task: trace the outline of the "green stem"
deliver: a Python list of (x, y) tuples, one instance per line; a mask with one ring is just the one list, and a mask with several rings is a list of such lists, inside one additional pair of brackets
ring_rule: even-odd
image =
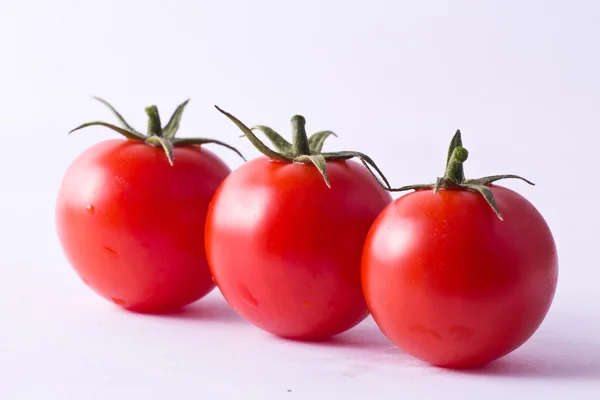
[(465, 190), (474, 191), (480, 193), (500, 220), (504, 218), (501, 213), (495, 200), (493, 190), (489, 185), (501, 179), (520, 179), (532, 185), (532, 182), (517, 175), (508, 174), (500, 175), (494, 175), (476, 179), (465, 179), (463, 163), (467, 160), (469, 153), (462, 145), (461, 133), (459, 129), (452, 139), (449, 147), (446, 168), (444, 176), (437, 178), (435, 184), (421, 184), (404, 186), (399, 188), (389, 188), (382, 185), (385, 189), (391, 192), (399, 192), (409, 190), (420, 190), (433, 189), (433, 193), (437, 193), (439, 189)]
[(149, 118), (148, 123), (148, 134), (152, 136), (153, 135), (157, 136), (162, 137), (162, 127), (158, 110), (156, 106), (152, 105), (153, 106), (146, 107), (145, 111)]
[[(358, 158), (381, 186), (387, 190), (391, 190), (389, 182), (372, 159), (363, 153), (352, 151), (329, 152), (323, 153), (322, 148), (327, 137), (337, 135), (330, 131), (321, 131), (311, 135), (310, 140), (307, 136), (305, 128), (306, 121), (301, 115), (294, 115), (291, 120), (292, 130), (292, 139), (291, 144), (272, 129), (263, 125), (259, 125), (249, 128), (234, 116), (224, 111), (215, 105), (215, 107), (238, 127), (250, 141), (259, 152), (272, 159), (290, 162), (312, 163), (322, 176), (327, 187), (331, 187), (327, 172), (328, 161), (341, 160), (347, 160), (353, 158)], [(266, 145), (253, 133), (254, 128), (263, 131), (268, 138), (277, 150), (272, 149)], [(372, 170), (377, 172), (383, 181), (382, 183)]]
[(305, 128), (306, 123), (305, 118), (299, 115), (294, 115), (291, 120), (292, 128), (292, 137), (293, 151), (296, 157), (304, 155), (310, 155), (310, 150), (309, 143)]
[(180, 139), (175, 137), (180, 124), (181, 118), (185, 107), (189, 100), (187, 100), (178, 106), (167, 125), (163, 129), (161, 123), (159, 113), (157, 107), (153, 105), (146, 108), (145, 111), (149, 118), (148, 125), (148, 136), (139, 132), (126, 122), (122, 116), (107, 102), (99, 98), (96, 98), (112, 111), (123, 127), (119, 127), (114, 125), (98, 121), (91, 122), (83, 124), (72, 130), (70, 133), (89, 126), (103, 126), (111, 129), (119, 133), (128, 139), (144, 142), (150, 145), (163, 148), (170, 164), (173, 165), (173, 150), (174, 146), (201, 145), (211, 143), (217, 144), (228, 148), (234, 151), (238, 154), (245, 160), (242, 154), (235, 148), (223, 142), (216, 140), (204, 138), (186, 138)]
[(459, 185), (463, 183), (464, 171), (463, 163), (467, 160), (468, 156), (468, 150), (461, 146), (455, 147), (449, 160), (447, 164), (446, 169), (444, 176), (444, 179), (450, 180), (454, 183)]

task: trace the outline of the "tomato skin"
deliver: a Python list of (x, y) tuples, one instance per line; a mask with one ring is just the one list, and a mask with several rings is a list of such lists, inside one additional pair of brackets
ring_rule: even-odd
[(215, 195), (208, 212), (206, 231), (206, 245), (209, 264), (217, 285), (231, 306), (245, 319), (262, 329), (278, 336), (300, 339), (320, 339), (340, 333), (361, 322), (368, 314), (360, 283), (360, 259), (364, 240), (371, 224), (379, 213), (391, 200), (391, 196), (379, 186), (363, 166), (353, 161), (327, 161), (327, 168), (332, 188), (327, 187), (317, 169), (312, 165), (272, 161), (264, 156), (248, 162), (232, 173), (223, 183)]
[(490, 185), (499, 208), (504, 216), (504, 221), (499, 220), (481, 195), (475, 192), (463, 190), (441, 190), (435, 195), (432, 190), (420, 190), (397, 199), (384, 210), (374, 223), (365, 242), (362, 265), (362, 281), (368, 306), (377, 324), (391, 341), (410, 355), (436, 366), (455, 368), (478, 367), (510, 353), (524, 343), (538, 328), (548, 311), (556, 290), (558, 268), (557, 251), (550, 229), (541, 215), (530, 202), (512, 190), (499, 186)]
[(69, 262), (85, 283), (102, 296), (127, 309), (143, 312), (160, 312), (174, 310), (201, 298), (214, 288), (207, 262), (203, 242), (205, 218), (209, 203), (218, 186), (231, 170), (215, 155), (199, 146), (181, 146), (174, 149), (174, 165), (170, 166), (163, 149), (136, 141), (117, 139), (101, 142), (84, 151), (67, 169), (59, 192), (56, 211), (56, 221), (59, 240)]

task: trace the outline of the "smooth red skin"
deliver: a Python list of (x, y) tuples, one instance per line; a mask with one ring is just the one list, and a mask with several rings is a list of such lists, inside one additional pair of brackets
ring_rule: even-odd
[(215, 195), (207, 216), (206, 245), (209, 264), (217, 285), (231, 306), (244, 318), (261, 329), (282, 337), (301, 339), (321, 339), (340, 333), (356, 325), (369, 314), (362, 293), (360, 278), (360, 262), (362, 247), (370, 225), (382, 209), (391, 202), (391, 196), (379, 186), (367, 170), (359, 163), (352, 161), (335, 161), (326, 163), (332, 188), (325, 186), (323, 178), (313, 165), (271, 161), (264, 156), (245, 163), (225, 180)]
[(550, 230), (540, 213), (524, 197), (509, 189), (498, 186), (491, 186), (497, 203), (504, 216), (504, 221), (500, 221), (480, 194), (461, 190), (442, 190), (435, 194), (430, 190), (417, 191), (399, 198), (387, 207), (373, 224), (365, 244), (362, 266), (362, 278), (366, 299), (375, 321), (389, 339), (407, 353), (425, 362), (442, 367), (461, 368), (478, 367), (510, 353), (524, 343), (538, 328), (550, 307), (556, 290), (558, 267), (556, 247)]
[(84, 282), (100, 295), (130, 310), (144, 312), (160, 312), (174, 310), (201, 298), (214, 288), (203, 246), (205, 218), (209, 203), (218, 186), (231, 171), (215, 154), (197, 146), (175, 147), (174, 152), (174, 165), (170, 166), (163, 150), (140, 142), (119, 139), (101, 142), (84, 151), (69, 167), (63, 179), (57, 202), (56, 220), (59, 239), (68, 260)]

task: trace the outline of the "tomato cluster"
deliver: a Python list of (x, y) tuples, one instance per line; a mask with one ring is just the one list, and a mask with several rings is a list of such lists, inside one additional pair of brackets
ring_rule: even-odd
[[(121, 127), (99, 121), (83, 124), (74, 130), (95, 125), (107, 127), (123, 135), (126, 140), (106, 140), (87, 149), (68, 167), (59, 191), (56, 214), (58, 237), (68, 260), (83, 281), (99, 295), (131, 311), (153, 313), (174, 311), (203, 297), (217, 286), (235, 312), (251, 323), (275, 335), (296, 339), (321, 339), (344, 332), (371, 315), (386, 336), (405, 352), (433, 365), (455, 368), (480, 366), (508, 354), (530, 338), (542, 322), (552, 302), (557, 284), (557, 252), (551, 231), (541, 214), (521, 195), (494, 182), (516, 175), (501, 175), (466, 180), (462, 166), (468, 155), (458, 131), (450, 143), (445, 174), (434, 183), (393, 188), (370, 157), (355, 151), (323, 152), (323, 143), (335, 133), (323, 130), (307, 137), (303, 116), (293, 116), (291, 143), (266, 125), (249, 128), (234, 116), (218, 108), (263, 155), (243, 164), (232, 172), (222, 160), (203, 147), (211, 142), (240, 152), (225, 143), (213, 139), (176, 137), (186, 100), (163, 128), (156, 106), (145, 108), (149, 118), (147, 135), (134, 130), (110, 104), (98, 98), (116, 115)], [(391, 192), (413, 190), (392, 202)], [(260, 130), (271, 143), (269, 147), (254, 134)]]

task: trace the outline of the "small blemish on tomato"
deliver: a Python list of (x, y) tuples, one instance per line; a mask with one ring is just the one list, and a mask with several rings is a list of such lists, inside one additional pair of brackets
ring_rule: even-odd
[(245, 285), (240, 283), (239, 285), (238, 283), (238, 288), (240, 295), (241, 298), (248, 304), (252, 306), (257, 307), (259, 304), (258, 300), (253, 296), (249, 290)]
[(117, 251), (109, 247), (105, 246), (103, 248), (105, 252), (114, 257), (116, 257), (118, 255)]
[(81, 277), (82, 282), (86, 285), (89, 286), (89, 283), (85, 278)]
[(411, 327), (410, 326), (410, 331), (416, 334), (424, 336), (427, 336), (437, 340), (441, 340), (442, 338), (440, 334), (434, 330), (430, 329), (427, 328), (421, 325), (415, 325)]
[(94, 214), (95, 210), (95, 207), (93, 205), (89, 204), (90, 205), (87, 205), (86, 209), (89, 213)]
[(115, 304), (119, 306), (125, 306), (126, 304), (127, 303), (123, 300), (119, 298), (113, 297), (111, 297), (111, 301)]
[(311, 307), (313, 305), (308, 301), (304, 301), (303, 304), (304, 307), (307, 308)]

